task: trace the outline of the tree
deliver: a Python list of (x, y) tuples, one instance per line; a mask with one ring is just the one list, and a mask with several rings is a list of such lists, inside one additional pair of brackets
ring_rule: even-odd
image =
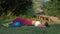
[[(28, 9), (34, 10), (32, 9), (33, 5), (32, 0), (0, 0), (0, 8), (1, 14), (0, 14), (1, 16), (4, 12), (4, 15), (10, 14), (8, 12), (10, 11), (12, 15), (14, 15), (18, 16), (22, 14), (23, 15), (27, 14), (28, 13), (32, 13), (28, 11), (31, 11)], [(32, 10), (32, 12), (33, 12), (33, 11)], [(26, 12), (27, 12), (27, 13), (26, 14)]]
[(59, 11), (60, 7), (59, 8), (60, 4), (60, 0), (51, 0), (50, 2), (46, 2), (45, 5), (45, 10), (47, 11), (47, 15), (55, 16), (60, 17), (60, 9)]

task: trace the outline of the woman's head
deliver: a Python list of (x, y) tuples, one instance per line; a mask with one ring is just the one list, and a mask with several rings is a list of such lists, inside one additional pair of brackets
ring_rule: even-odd
[(48, 27), (49, 26), (47, 21), (46, 23), (45, 21), (45, 26)]
[(46, 22), (44, 22), (41, 24), (47, 27), (50, 25), (47, 24), (49, 23), (45, 21)]

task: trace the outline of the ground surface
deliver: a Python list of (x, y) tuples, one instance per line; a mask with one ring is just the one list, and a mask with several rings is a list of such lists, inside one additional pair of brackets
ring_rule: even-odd
[(60, 34), (60, 24), (56, 25), (52, 25), (48, 28), (40, 28), (32, 26), (24, 26), (17, 28), (11, 27), (5, 28), (7, 27), (0, 26), (0, 34)]

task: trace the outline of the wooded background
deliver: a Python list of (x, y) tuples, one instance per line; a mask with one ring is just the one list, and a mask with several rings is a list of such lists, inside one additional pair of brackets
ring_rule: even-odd
[[(33, 9), (34, 4), (33, 0), (0, 0), (0, 16), (12, 16), (10, 15), (16, 16), (25, 15), (29, 16), (33, 16), (34, 14), (34, 7)], [(55, 16), (60, 17), (60, 0), (51, 0), (51, 1), (43, 3), (43, 6), (45, 7), (43, 7), (46, 12), (47, 15)]]

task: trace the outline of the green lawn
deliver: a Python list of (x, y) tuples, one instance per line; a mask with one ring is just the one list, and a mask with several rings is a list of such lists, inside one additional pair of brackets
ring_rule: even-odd
[(50, 25), (50, 27), (48, 28), (40, 28), (32, 26), (23, 26), (18, 28), (10, 27), (7, 28), (7, 27), (0, 26), (0, 34), (60, 34), (60, 24), (56, 24), (58, 25)]

